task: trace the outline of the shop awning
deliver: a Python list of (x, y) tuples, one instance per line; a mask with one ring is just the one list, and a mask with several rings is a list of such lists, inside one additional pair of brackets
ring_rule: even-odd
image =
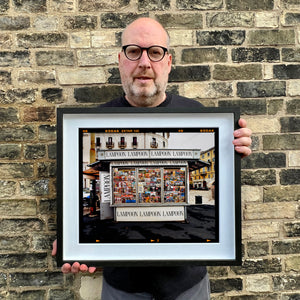
[[(116, 160), (109, 161), (105, 160), (106, 161), (97, 161), (88, 165), (89, 169), (83, 172), (84, 174), (88, 174), (84, 172), (89, 172), (89, 174), (97, 174), (96, 176), (98, 176), (99, 171), (109, 171), (109, 166), (112, 161), (116, 162)], [(204, 167), (210, 166), (210, 163), (197, 159), (189, 159), (183, 160), (185, 159), (180, 159), (180, 161), (184, 161), (188, 163), (190, 173), (191, 172)], [(151, 160), (151, 165), (155, 166), (155, 161)], [(135, 160), (125, 160), (132, 163)], [(124, 160), (122, 160), (122, 164), (124, 164)], [(161, 165), (161, 159), (159, 164), (157, 165)], [(169, 163), (168, 166), (172, 166)], [(174, 158), (173, 161), (175, 161)]]

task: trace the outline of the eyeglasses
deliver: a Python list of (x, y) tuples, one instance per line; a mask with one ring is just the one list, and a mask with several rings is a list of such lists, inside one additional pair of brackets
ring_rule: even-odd
[(141, 47), (140, 46), (131, 44), (132, 45), (128, 45), (122, 46), (122, 50), (123, 50), (125, 55), (128, 59), (132, 61), (136, 61), (140, 59), (144, 50), (146, 50), (149, 58), (152, 62), (157, 62), (161, 61), (164, 57), (166, 52), (168, 52), (168, 49), (164, 47), (155, 45), (147, 48)]

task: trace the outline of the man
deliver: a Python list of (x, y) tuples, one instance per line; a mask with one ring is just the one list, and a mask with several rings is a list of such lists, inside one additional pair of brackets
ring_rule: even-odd
[[(169, 74), (171, 70), (172, 56), (168, 51), (169, 45), (169, 38), (165, 29), (155, 20), (147, 18), (140, 18), (131, 23), (124, 31), (122, 37), (122, 50), (118, 55), (121, 79), (125, 95), (102, 105), (102, 107), (131, 107), (203, 107), (200, 103), (194, 100), (165, 93)], [(206, 268), (201, 266), (187, 266), (183, 267), (158, 267), (104, 268), (104, 274), (102, 300), (132, 300), (145, 299), (178, 300), (209, 299), (210, 288)], [(243, 156), (248, 156), (252, 152), (248, 147), (251, 143), (251, 130), (247, 129), (245, 120), (239, 119), (240, 128), (234, 132), (234, 142), (235, 150)], [(97, 269), (76, 263), (72, 265), (66, 264), (62, 267), (62, 272), (67, 273), (88, 272), (93, 273)], [(56, 255), (56, 240), (53, 245), (52, 255)]]

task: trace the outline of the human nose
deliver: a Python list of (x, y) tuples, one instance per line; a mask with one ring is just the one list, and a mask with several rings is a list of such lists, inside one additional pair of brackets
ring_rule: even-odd
[(145, 48), (142, 52), (142, 54), (139, 60), (139, 66), (142, 67), (149, 67), (151, 66), (149, 57), (148, 56), (147, 51)]

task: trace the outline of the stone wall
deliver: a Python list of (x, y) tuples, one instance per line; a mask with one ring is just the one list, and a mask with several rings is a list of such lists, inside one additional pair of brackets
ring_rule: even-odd
[(117, 55), (120, 49), (120, 33), (126, 24), (139, 16), (155, 17), (169, 30), (174, 63), (170, 79), (169, 91), (197, 99), (207, 106), (219, 106), (238, 105), (253, 132), (253, 155), (242, 161), (243, 263), (241, 267), (209, 267), (213, 299), (279, 299), (300, 299), (300, 214), (299, 210), (300, 158), (299, 112), (300, 94), (300, 0), (111, 0), (1, 0), (0, 5), (0, 251), (0, 299), (100, 299), (101, 271), (93, 276), (63, 276), (51, 256), (51, 245), (56, 235), (56, 107), (63, 105), (89, 106), (105, 102), (119, 95), (122, 91), (117, 66)]

